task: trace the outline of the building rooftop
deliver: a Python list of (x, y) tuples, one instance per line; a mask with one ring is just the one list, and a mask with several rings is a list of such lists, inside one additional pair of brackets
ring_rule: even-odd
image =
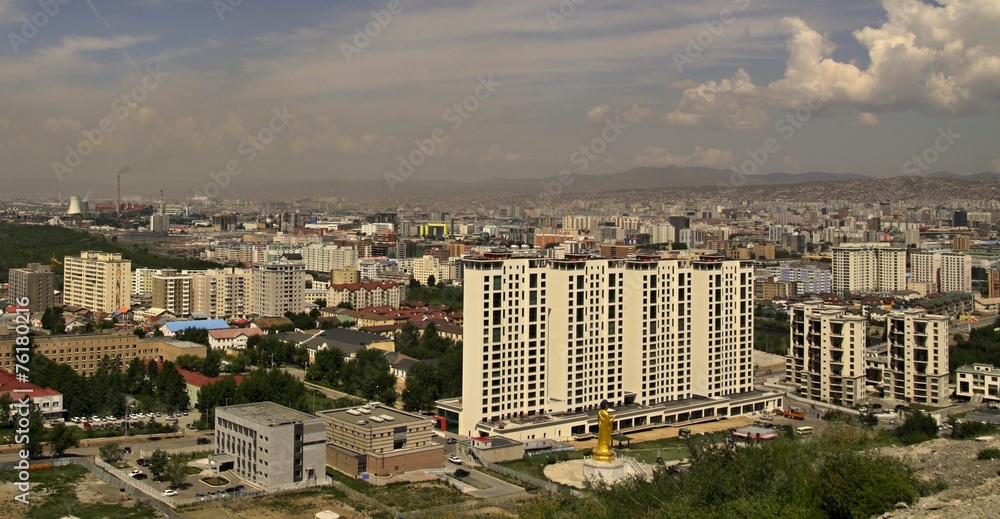
[[(364, 412), (366, 406), (356, 406), (320, 411), (315, 414), (321, 417), (366, 426), (370, 428), (392, 425), (399, 425), (422, 421), (431, 421), (431, 418), (380, 405), (376, 407), (367, 406), (368, 413)], [(382, 422), (373, 419), (373, 418), (382, 418)], [(364, 420), (365, 424), (357, 423)], [(392, 419), (385, 419), (386, 415)]]
[(291, 424), (317, 420), (318, 417), (270, 402), (259, 402), (257, 403), (218, 407), (216, 411), (223, 411), (265, 426), (271, 427), (279, 425)]
[(182, 331), (189, 328), (212, 330), (229, 328), (228, 322), (227, 324), (225, 320), (217, 319), (212, 320), (186, 321), (174, 321), (166, 323), (166, 327), (170, 332), (175, 333)]

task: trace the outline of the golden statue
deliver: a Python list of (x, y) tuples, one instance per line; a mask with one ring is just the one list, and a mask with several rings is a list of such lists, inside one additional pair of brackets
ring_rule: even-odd
[(593, 452), (592, 458), (597, 461), (610, 462), (615, 460), (615, 453), (611, 450), (613, 423), (615, 416), (609, 412), (609, 404), (607, 400), (603, 400), (600, 405), (600, 410), (598, 414), (599, 423), (598, 442), (597, 446)]

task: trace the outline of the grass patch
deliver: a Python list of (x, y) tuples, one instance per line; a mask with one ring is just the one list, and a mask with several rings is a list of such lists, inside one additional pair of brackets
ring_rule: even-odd
[(980, 450), (977, 456), (977, 460), (987, 460), (1000, 459), (1000, 449), (994, 448), (990, 448), (986, 449)]
[(186, 476), (190, 476), (200, 474), (203, 470), (196, 467), (192, 467), (188, 466), (183, 469)]
[(224, 486), (229, 484), (230, 482), (228, 479), (220, 477), (207, 477), (200, 480), (208, 485), (213, 486)]
[(405, 483), (374, 487), (376, 491), (369, 494), (373, 498), (388, 506), (396, 508), (401, 511), (415, 511), (468, 501), (474, 498), (463, 493), (444, 482), (437, 481), (426, 483)]
[[(84, 479), (88, 471), (81, 466), (75, 464), (31, 472), (32, 490), (29, 498), (31, 503), (27, 516), (30, 519), (48, 519), (72, 515), (83, 518), (98, 517), (113, 517), (117, 519), (144, 519), (157, 517), (157, 513), (151, 508), (143, 506), (126, 507), (115, 504), (93, 503), (80, 503), (76, 494), (75, 485)], [(12, 471), (0, 474), (0, 480), (13, 483), (16, 473)]]
[(326, 474), (332, 478), (334, 482), (340, 483), (354, 490), (368, 495), (374, 487), (374, 486), (360, 479), (353, 478), (345, 474), (330, 467), (326, 467)]

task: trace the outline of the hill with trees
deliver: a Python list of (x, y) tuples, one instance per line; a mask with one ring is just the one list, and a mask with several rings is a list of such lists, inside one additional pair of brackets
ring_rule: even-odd
[(121, 253), (122, 257), (132, 261), (132, 268), (156, 268), (195, 269), (217, 268), (219, 264), (193, 258), (175, 257), (156, 253), (147, 247), (120, 242), (113, 237), (109, 239), (100, 234), (54, 226), (24, 225), (0, 222), (0, 282), (6, 282), (9, 268), (20, 268), (32, 263), (50, 264), (53, 256), (61, 262), (65, 256), (78, 256), (81, 251), (93, 250), (114, 253)]

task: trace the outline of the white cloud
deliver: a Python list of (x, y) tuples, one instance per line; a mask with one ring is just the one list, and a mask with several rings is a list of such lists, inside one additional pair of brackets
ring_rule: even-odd
[(601, 122), (609, 111), (610, 110), (610, 106), (603, 104), (594, 107), (588, 111), (587, 116), (591, 121), (596, 122)]
[(1000, 21), (1000, 4), (994, 0), (943, 0), (937, 4), (900, 0), (884, 0), (883, 5), (890, 20), (879, 27), (865, 27), (854, 32), (854, 37), (867, 51), (870, 64), (863, 69), (854, 62), (839, 62), (832, 57), (835, 46), (830, 39), (796, 17), (783, 18), (778, 26), (788, 33), (786, 69), (783, 77), (763, 87), (755, 86), (742, 68), (732, 80), (712, 81), (685, 89), (682, 99), (667, 116), (667, 121), (676, 125), (733, 128), (756, 127), (766, 121), (763, 109), (797, 107), (818, 92), (827, 91), (829, 106), (845, 106), (867, 112), (917, 110), (923, 113), (957, 115), (974, 113), (983, 103), (1000, 98), (1000, 32), (995, 30)]
[(80, 130), (82, 124), (77, 120), (71, 117), (64, 117), (60, 118), (50, 117), (43, 124), (45, 129), (53, 133), (60, 133), (70, 131), (74, 132)]
[(513, 164), (521, 161), (530, 159), (532, 155), (526, 152), (515, 152), (509, 151), (505, 152), (499, 145), (491, 144), (487, 150), (479, 156), (479, 161), (484, 163), (505, 162), (509, 164)]
[(759, 106), (761, 94), (745, 70), (741, 69), (730, 79), (725, 79), (717, 83), (712, 81), (684, 90), (682, 98), (664, 118), (668, 123), (681, 126), (717, 128), (741, 130), (758, 128), (767, 124), (770, 119), (766, 111)]
[(727, 168), (732, 166), (735, 162), (732, 152), (713, 148), (706, 149), (696, 145), (693, 153), (686, 155), (677, 155), (668, 153), (666, 148), (649, 145), (643, 148), (643, 152), (634, 157), (633, 164), (637, 166), (652, 166), (659, 167), (672, 165), (682, 167), (694, 167)]
[(881, 125), (881, 121), (879, 119), (875, 114), (868, 112), (863, 112), (858, 115), (854, 122), (853, 126), (861, 128), (866, 128), (877, 127)]
[(636, 104), (633, 104), (631, 108), (623, 113), (622, 112), (621, 118), (625, 123), (636, 124), (643, 122), (651, 113), (651, 109), (647, 107), (640, 107)]

